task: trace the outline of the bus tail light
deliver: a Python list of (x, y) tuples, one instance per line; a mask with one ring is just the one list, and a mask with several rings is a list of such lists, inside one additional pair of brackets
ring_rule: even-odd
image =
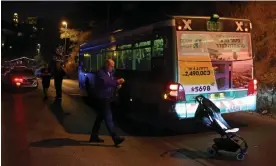
[(257, 81), (258, 80), (255, 79), (251, 80), (248, 84), (248, 90), (247, 94), (248, 96), (251, 95), (256, 95), (257, 93)]
[(184, 101), (186, 100), (185, 96), (185, 92), (184, 88), (181, 84), (175, 83), (171, 83), (167, 86), (166, 91), (166, 92), (164, 96), (164, 99), (172, 101)]

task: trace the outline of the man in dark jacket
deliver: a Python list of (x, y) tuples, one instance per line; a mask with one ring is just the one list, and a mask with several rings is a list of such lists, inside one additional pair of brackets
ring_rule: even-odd
[(97, 107), (96, 109), (97, 113), (97, 117), (94, 124), (90, 138), (90, 142), (104, 142), (104, 140), (99, 138), (98, 133), (99, 132), (102, 120), (104, 120), (108, 130), (116, 146), (117, 145), (118, 145), (124, 141), (124, 138), (118, 137), (115, 132), (114, 130), (114, 126), (111, 109), (111, 99), (113, 96), (113, 90), (124, 83), (124, 79), (122, 78), (116, 80), (113, 75), (114, 66), (114, 62), (111, 58), (105, 61), (105, 66), (97, 72), (95, 80), (95, 86), (97, 102)]
[(48, 90), (49, 86), (50, 86), (51, 74), (49, 70), (48, 66), (45, 67), (41, 69), (42, 82), (44, 97), (44, 99), (48, 99), (48, 92), (47, 94)]
[(54, 71), (54, 83), (56, 91), (56, 99), (61, 100), (62, 98), (62, 84), (63, 78), (66, 74), (66, 73), (63, 67), (62, 66), (61, 62), (56, 62), (56, 67)]

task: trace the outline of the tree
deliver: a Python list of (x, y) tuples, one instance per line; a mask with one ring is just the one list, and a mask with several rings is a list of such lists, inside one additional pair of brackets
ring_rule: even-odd
[(276, 41), (276, 3), (270, 2), (241, 2), (236, 4), (224, 3), (218, 3), (217, 8), (223, 13), (227, 13), (226, 9), (229, 9), (229, 16), (236, 18), (246, 18), (251, 20), (252, 24), (252, 35), (253, 53), (255, 56), (254, 62), (255, 68), (255, 75), (258, 81), (258, 107), (260, 111), (264, 109), (268, 110), (276, 110), (276, 104), (273, 103), (276, 101)]
[(70, 56), (69, 56), (65, 65), (65, 67), (68, 73), (72, 76), (76, 74), (77, 66), (76, 60), (79, 50), (79, 46), (90, 39), (91, 37), (91, 32), (81, 31), (74, 29), (69, 29), (61, 28), (60, 31), (60, 37), (61, 39), (68, 38), (71, 42), (72, 43), (70, 47), (71, 51)]

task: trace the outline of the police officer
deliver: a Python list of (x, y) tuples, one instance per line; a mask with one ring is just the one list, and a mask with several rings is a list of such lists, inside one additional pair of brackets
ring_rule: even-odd
[(98, 71), (96, 75), (95, 82), (95, 86), (97, 102), (96, 101), (97, 105), (96, 112), (97, 110), (97, 115), (92, 131), (90, 138), (90, 142), (96, 142), (101, 143), (105, 141), (98, 136), (102, 120), (104, 120), (107, 128), (114, 142), (115, 146), (116, 146), (122, 143), (125, 139), (117, 136), (114, 130), (114, 126), (111, 109), (111, 99), (113, 96), (113, 89), (118, 87), (122, 85), (124, 83), (124, 79), (122, 78), (118, 79), (114, 79), (113, 73), (115, 62), (111, 59), (107, 59), (103, 68)]
[(55, 69), (54, 74), (54, 83), (56, 91), (56, 99), (61, 100), (62, 98), (62, 84), (63, 78), (66, 74), (66, 73), (63, 67), (62, 68), (62, 63), (58, 61), (57, 60)]

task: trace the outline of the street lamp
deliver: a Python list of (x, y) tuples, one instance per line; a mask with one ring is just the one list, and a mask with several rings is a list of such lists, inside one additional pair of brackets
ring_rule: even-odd
[(65, 21), (63, 21), (62, 24), (63, 25), (66, 27), (67, 30), (67, 22)]
[(66, 26), (65, 27), (65, 45), (64, 43), (65, 47), (64, 45), (64, 51), (66, 55), (66, 45), (67, 31), (67, 23), (68, 22), (64, 21), (63, 20), (62, 25)]

